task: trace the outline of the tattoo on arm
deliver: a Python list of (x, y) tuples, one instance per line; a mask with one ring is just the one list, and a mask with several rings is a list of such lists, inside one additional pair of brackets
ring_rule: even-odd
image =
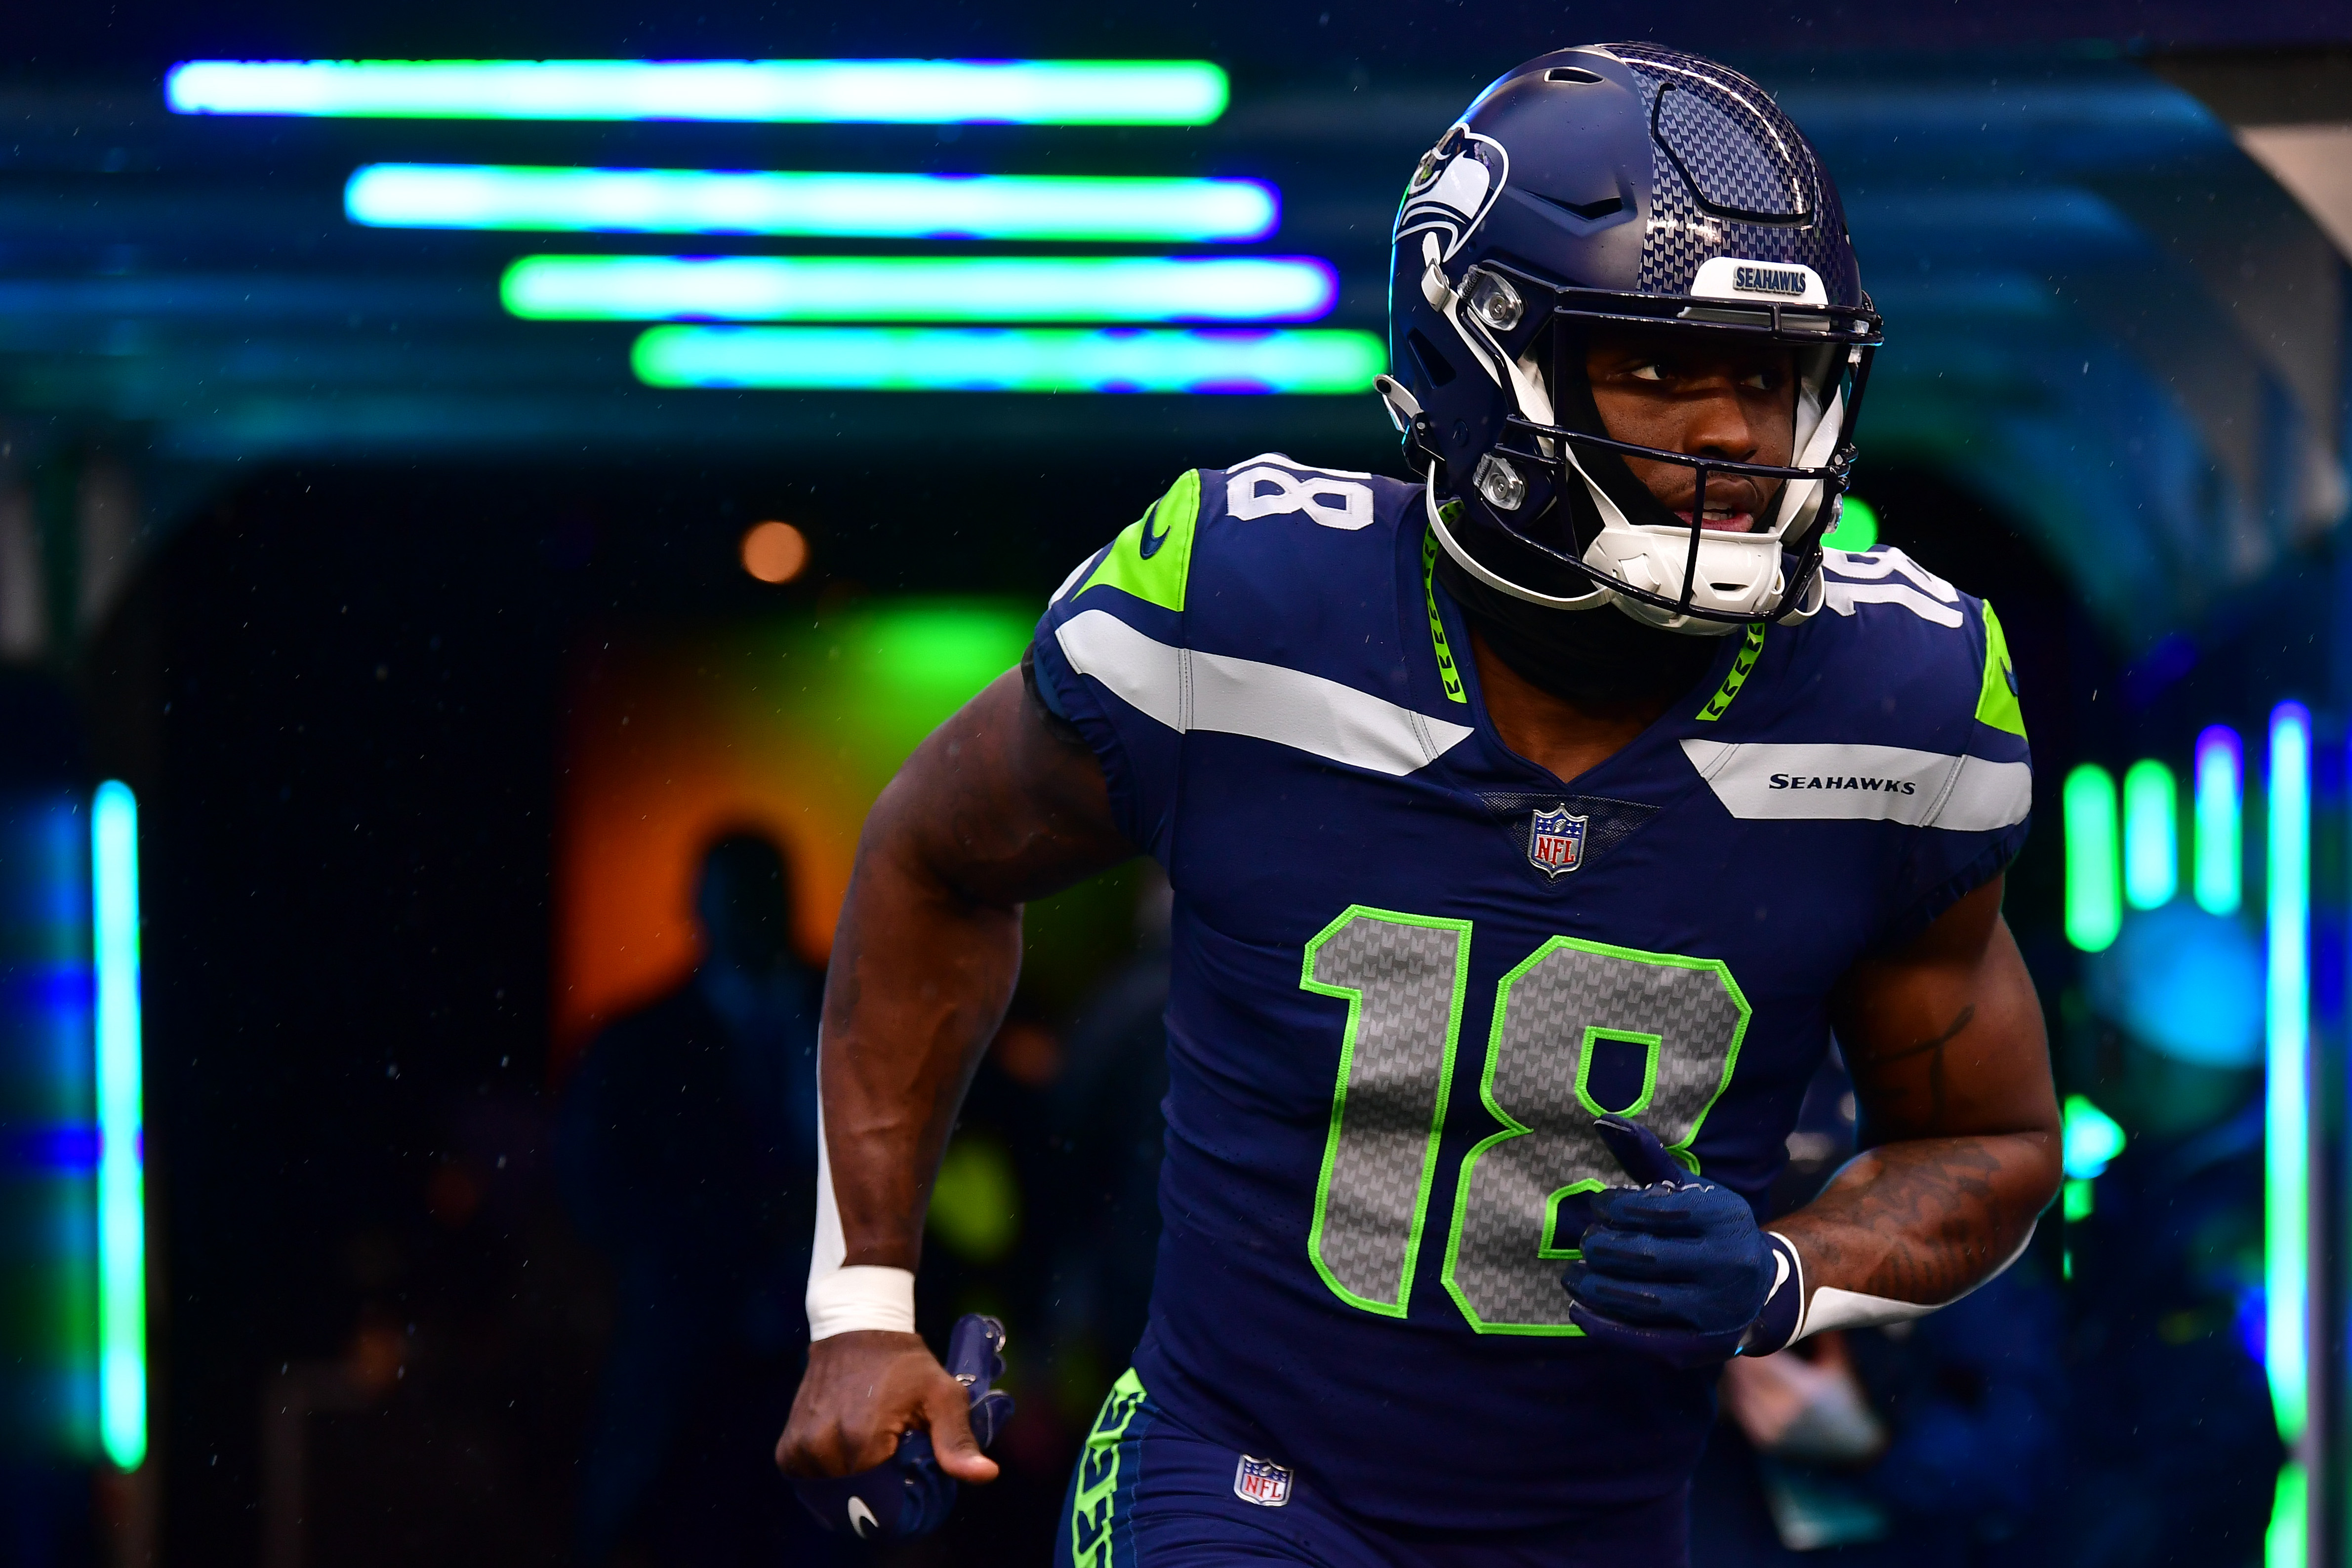
[(1923, 1056), (1928, 1058), (1926, 1066), (1931, 1119), (1941, 1122), (1948, 1106), (1945, 1048), (1967, 1028), (1976, 1014), (1974, 1004), (1962, 1005), (1952, 1022), (1940, 1033), (1895, 1051), (1875, 1053), (1856, 1065), (1856, 1076), (1864, 1081), (1868, 1088), (1880, 1093), (1901, 1093), (1903, 1086), (1888, 1082), (1885, 1070)]
[(1949, 1300), (1980, 1280), (2015, 1251), (2035, 1215), (2012, 1199), (2020, 1166), (2029, 1166), (2041, 1157), (2028, 1136), (1916, 1139), (1870, 1151), (1848, 1166), (1816, 1201), (1790, 1219), (1801, 1246), (1822, 1278), (1867, 1293), (1924, 1304)]

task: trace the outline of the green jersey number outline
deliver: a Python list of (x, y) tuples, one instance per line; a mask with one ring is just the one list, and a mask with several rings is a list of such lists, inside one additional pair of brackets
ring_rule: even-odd
[[(1643, 1089), (1624, 1113), (1641, 1115), (1685, 1166), (1698, 1171), (1690, 1145), (1731, 1079), (1753, 1010), (1724, 962), (1552, 936), (1498, 981), (1479, 1098), (1500, 1129), (1476, 1143), (1461, 1163), (1440, 1279), (1476, 1333), (1575, 1336), (1558, 1265), (1579, 1255), (1556, 1234), (1561, 1200), (1623, 1181), (1591, 1123), (1606, 1111), (1589, 1092), (1594, 1045), (1604, 1040), (1633, 1044), (1643, 1051)], [(1301, 988), (1347, 1000), (1348, 1011), (1309, 1237), (1309, 1260), (1335, 1296), (1363, 1312), (1404, 1317), (1425, 1231), (1465, 1003), (1473, 923), (1351, 905), (1306, 946)]]

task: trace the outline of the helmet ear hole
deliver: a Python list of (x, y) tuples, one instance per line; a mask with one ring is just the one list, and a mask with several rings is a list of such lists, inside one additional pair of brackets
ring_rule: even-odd
[(1429, 383), (1433, 386), (1444, 387), (1454, 381), (1457, 372), (1453, 365), (1418, 329), (1407, 332), (1407, 346)]

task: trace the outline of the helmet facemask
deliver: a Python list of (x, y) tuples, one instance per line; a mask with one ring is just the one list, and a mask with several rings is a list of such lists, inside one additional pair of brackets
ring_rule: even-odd
[[(1580, 573), (1590, 592), (1544, 601), (1559, 608), (1587, 609), (1611, 602), (1638, 622), (1686, 634), (1717, 635), (1755, 620), (1802, 620), (1821, 608), (1820, 537), (1833, 521), (1847, 482), (1854, 411), (1876, 337), (1876, 318), (1771, 307), (1724, 308), (1637, 298), (1559, 287), (1492, 260), (1469, 269), (1448, 315), (1475, 351), (1496, 367), (1513, 412), (1471, 475), (1447, 477), (1472, 493), (1506, 536)], [(1743, 463), (1638, 444), (1609, 436), (1592, 394), (1585, 361), (1593, 329), (1607, 324), (1690, 338), (1696, 348), (1753, 343), (1790, 350), (1796, 379), (1792, 460), (1786, 465)], [(1730, 475), (1779, 483), (1776, 495), (1747, 534), (1707, 529), (1703, 522), (1707, 487)], [(1688, 521), (1668, 509), (1628, 467), (1627, 458), (1694, 470), (1695, 503)], [(1465, 553), (1441, 533), (1457, 560)]]

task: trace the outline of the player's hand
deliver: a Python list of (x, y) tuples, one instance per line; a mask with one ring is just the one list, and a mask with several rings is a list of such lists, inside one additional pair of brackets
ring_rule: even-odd
[(970, 1391), (944, 1370), (919, 1334), (859, 1330), (816, 1341), (775, 1456), (780, 1469), (795, 1477), (841, 1477), (879, 1466), (893, 1458), (903, 1433), (927, 1432), (940, 1469), (957, 1480), (982, 1485), (997, 1478), (999, 1466), (984, 1455), (971, 1430)]
[(1685, 1369), (1722, 1362), (1736, 1354), (1789, 1271), (1775, 1241), (1761, 1232), (1747, 1202), (1731, 1190), (1700, 1179), (1675, 1162), (1654, 1133), (1622, 1116), (1609, 1116), (1596, 1125), (1635, 1186), (1598, 1192), (1592, 1199), (1593, 1220), (1579, 1241), (1582, 1258), (1568, 1266), (1561, 1281), (1571, 1296), (1570, 1320), (1594, 1340), (1653, 1355)]

